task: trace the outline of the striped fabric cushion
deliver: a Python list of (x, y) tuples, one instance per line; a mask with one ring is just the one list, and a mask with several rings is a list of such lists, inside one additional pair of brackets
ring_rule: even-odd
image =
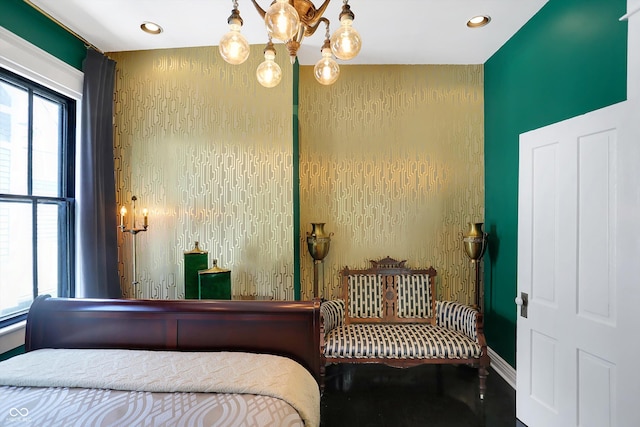
[(432, 317), (432, 304), (430, 292), (429, 274), (404, 274), (397, 276), (397, 316), (400, 318), (428, 318)]
[(323, 319), (324, 331), (326, 333), (337, 327), (342, 325), (344, 321), (344, 300), (328, 300), (321, 303), (321, 315)]
[(325, 338), (325, 357), (342, 358), (389, 358), (400, 359), (404, 358), (419, 359), (441, 358), (448, 359), (463, 359), (480, 357), (481, 349), (479, 345), (465, 335), (459, 332), (429, 324), (351, 324), (332, 330)]
[(465, 334), (472, 339), (477, 342), (476, 318), (478, 311), (472, 307), (455, 302), (449, 301), (436, 301), (436, 325)]
[(363, 274), (361, 275), (353, 275), (348, 277), (349, 283), (348, 289), (349, 295), (349, 315), (353, 318), (383, 318), (382, 293), (382, 276), (373, 274)]

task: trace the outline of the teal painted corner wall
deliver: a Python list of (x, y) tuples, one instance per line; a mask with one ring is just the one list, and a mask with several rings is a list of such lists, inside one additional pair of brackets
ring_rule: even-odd
[(23, 345), (14, 349), (1, 354), (0, 355), (0, 361), (6, 360), (17, 355), (26, 353), (25, 352), (25, 346)]
[(26, 40), (77, 69), (82, 71), (82, 64), (86, 55), (86, 48), (83, 42), (63, 28), (52, 21), (22, 0), (0, 0), (0, 25), (20, 37)]
[(618, 20), (626, 11), (626, 0), (551, 0), (517, 33), (485, 63), (485, 230), (490, 234), (488, 251), (484, 259), (485, 303), (485, 329), (488, 345), (510, 364), (515, 367), (517, 313), (514, 301), (517, 289), (517, 218), (519, 134), (534, 129), (622, 101), (626, 99), (627, 24)]
[(292, 134), (293, 138), (292, 142), (293, 146), (292, 152), (293, 162), (293, 226), (294, 258), (294, 300), (301, 300), (301, 247), (300, 218), (301, 214), (300, 209), (300, 163), (299, 100), (299, 80), (300, 66), (296, 57), (293, 67), (293, 84), (292, 111), (293, 109), (292, 122), (293, 130)]

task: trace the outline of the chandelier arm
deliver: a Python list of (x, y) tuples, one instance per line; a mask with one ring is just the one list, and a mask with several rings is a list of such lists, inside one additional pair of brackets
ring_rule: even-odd
[(312, 26), (306, 26), (304, 34), (307, 37), (312, 36), (318, 28), (320, 24), (325, 23), (327, 30), (328, 30), (330, 23), (331, 22), (327, 19), (328, 18), (322, 17)]
[[(317, 27), (318, 23), (319, 22), (323, 19), (327, 19), (323, 17), (324, 13), (329, 4), (331, 0), (325, 0), (321, 6), (316, 9), (315, 13), (315, 17), (308, 22), (308, 25), (311, 26)], [(303, 20), (302, 16), (300, 20)]]
[(251, 0), (254, 6), (258, 12), (260, 16), (264, 19), (266, 14), (266, 11), (263, 9), (261, 7), (257, 2), (256, 0)]

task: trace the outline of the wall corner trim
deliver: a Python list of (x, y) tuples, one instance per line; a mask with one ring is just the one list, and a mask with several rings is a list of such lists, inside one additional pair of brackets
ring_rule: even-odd
[(620, 21), (626, 21), (632, 16), (639, 12), (640, 12), (640, 5), (639, 5), (632, 8), (630, 6), (629, 10), (630, 9), (626, 14), (619, 18)]
[(84, 73), (27, 41), (0, 26), (0, 46), (3, 50), (0, 54), (0, 65), (11, 71), (77, 100), (82, 98), (83, 89)]
[(515, 391), (516, 387), (516, 369), (514, 368), (497, 354), (496, 352), (489, 347), (488, 349), (488, 353), (491, 359), (491, 366)]

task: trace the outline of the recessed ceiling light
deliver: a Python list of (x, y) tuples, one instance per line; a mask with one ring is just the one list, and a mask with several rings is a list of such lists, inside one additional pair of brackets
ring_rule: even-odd
[(140, 25), (141, 30), (145, 32), (151, 34), (160, 34), (163, 30), (161, 26), (152, 22), (145, 22)]
[(467, 26), (471, 28), (476, 28), (484, 26), (488, 24), (491, 20), (490, 16), (486, 15), (479, 15), (472, 18), (467, 22)]

